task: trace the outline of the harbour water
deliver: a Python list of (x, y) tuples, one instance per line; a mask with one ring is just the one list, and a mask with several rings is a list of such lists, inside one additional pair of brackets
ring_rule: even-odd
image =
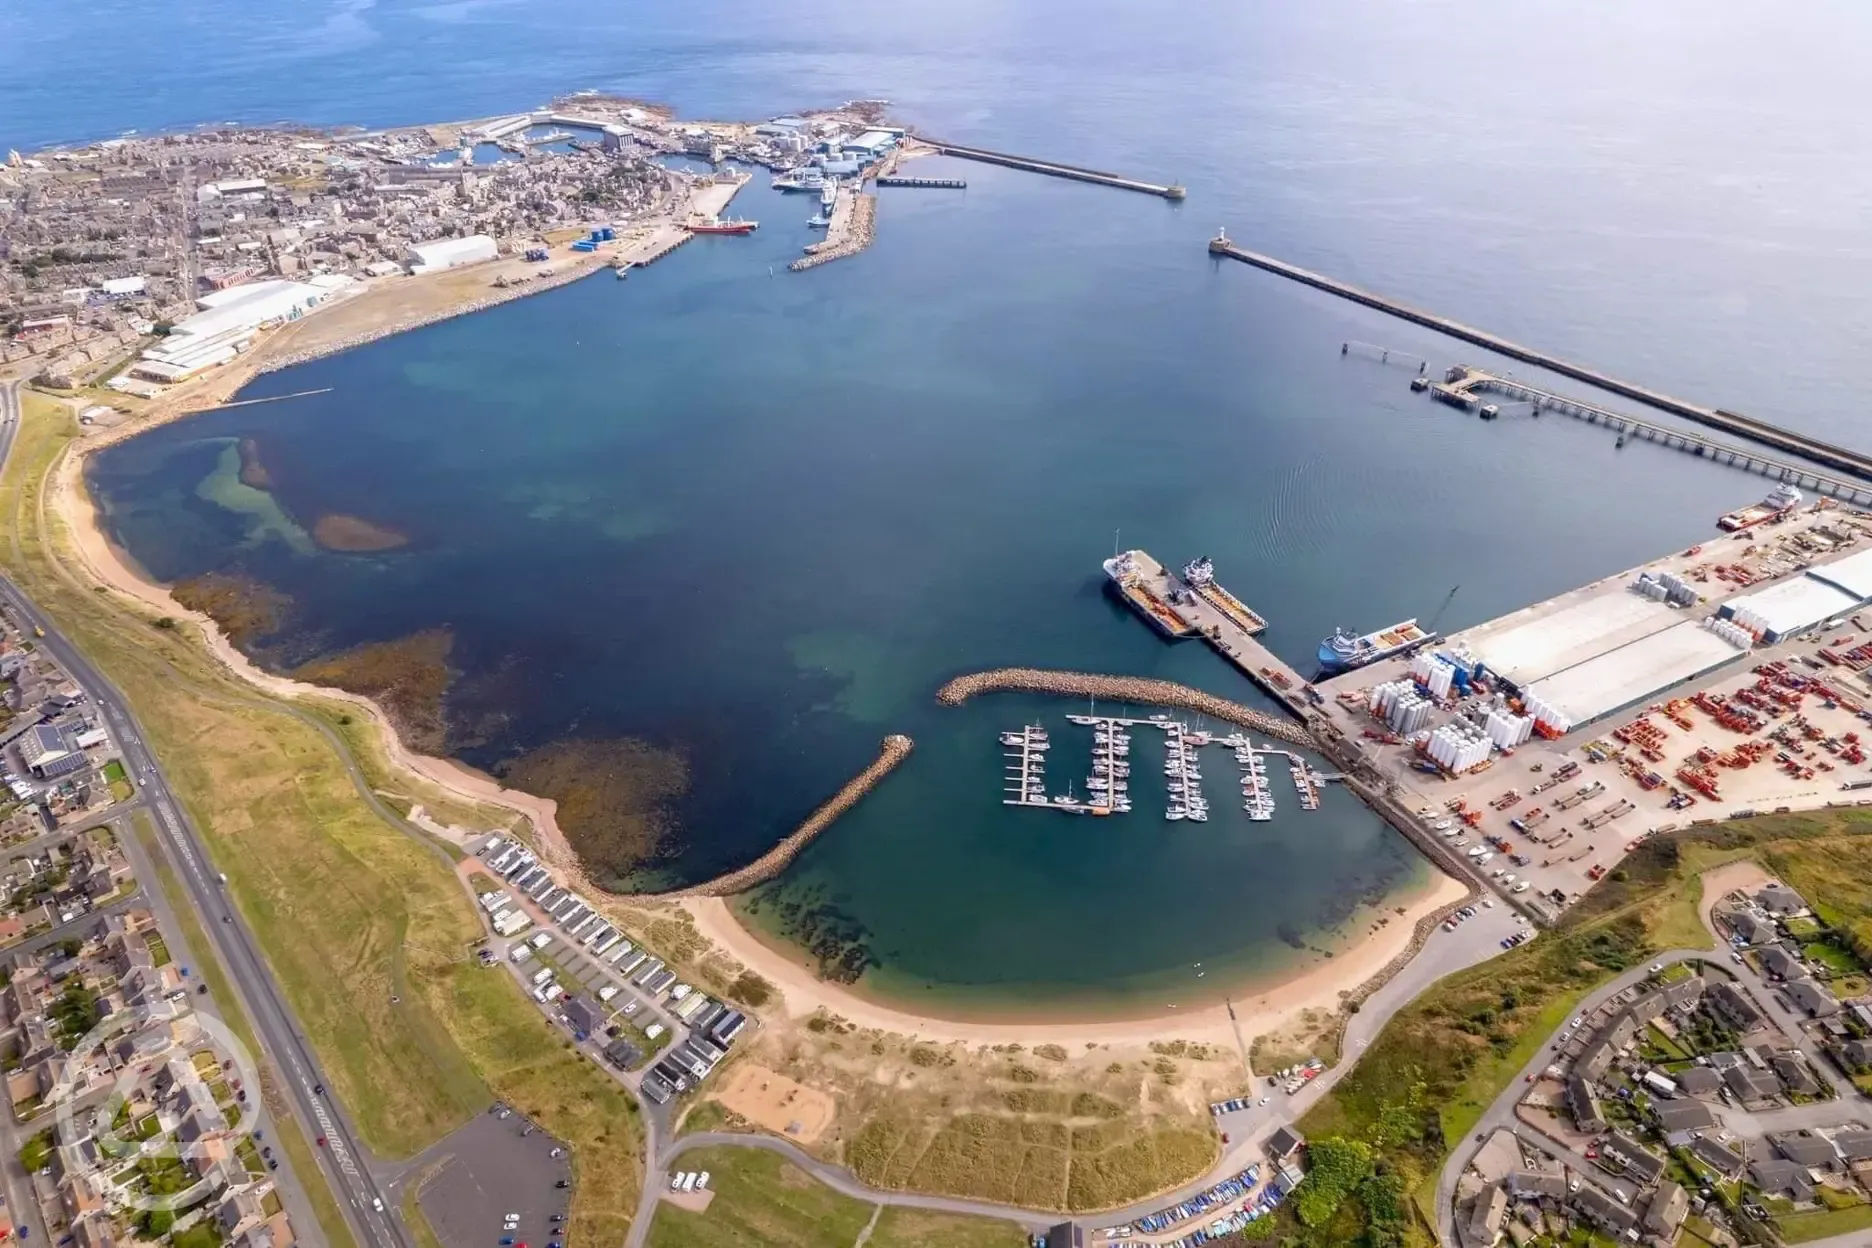
[[(97, 460), (92, 478), (118, 540), (159, 578), (241, 570), (289, 596), (288, 625), (261, 651), (281, 663), (448, 626), (452, 745), (481, 767), (560, 741), (637, 738), (680, 757), (687, 780), (654, 863), (621, 879), (637, 887), (704, 878), (759, 854), (900, 731), (918, 741), (910, 761), (752, 901), (754, 923), (860, 951), (871, 993), (972, 1009), (1159, 996), (1200, 960), (1240, 979), (1287, 961), (1350, 908), (1421, 879), (1414, 854), (1344, 793), (1256, 824), (1223, 800), (1207, 824), (1166, 824), (1142, 776), (1134, 814), (1095, 821), (1000, 806), (998, 731), (1039, 718), (1055, 730), (1054, 785), (1084, 771), (1060, 703), (1001, 694), (945, 711), (931, 697), (949, 675), (1011, 663), (1163, 676), (1253, 702), (1252, 689), (1197, 642), (1168, 647), (1101, 590), (1113, 533), (1172, 562), (1208, 553), (1221, 581), (1272, 622), (1262, 641), (1299, 666), (1329, 630), (1430, 615), (1460, 581), (1440, 628), (1467, 625), (1710, 534), (1716, 514), (1757, 497), (1761, 481), (1560, 420), (1477, 422), (1407, 392), (1408, 370), (1338, 351), (1348, 337), (1530, 377), (1538, 374), (1203, 254), (1217, 223), (1262, 249), (1679, 393), (1862, 445), (1853, 421), (1872, 366), (1855, 347), (1872, 258), (1864, 135), (1827, 102), (1825, 65), (1868, 43), (1854, 10), (1773, 33), (1811, 58), (1798, 74), (1757, 63), (1746, 5), (1694, 23), (1662, 8), (1512, 18), (1477, 0), (1404, 8), (1344, 1), (1280, 16), (1207, 6), (1177, 26), (1113, 5), (1063, 21), (1052, 2), (907, 14), (836, 2), (782, 16), (740, 3), (651, 6), (623, 21), (551, 4), (283, 6), (156, 61), (151, 91), (0, 82), (0, 142), (17, 145), (228, 118), (380, 123), (496, 113), (585, 85), (669, 100), (690, 115), (751, 115), (872, 94), (943, 136), (1186, 184), (1182, 206), (955, 161), (918, 162), (916, 175), (967, 177), (967, 192), (883, 191), (877, 243), (860, 258), (791, 277), (812, 205), (751, 186), (734, 211), (763, 221), (753, 238), (701, 240), (627, 282), (589, 281), (261, 380), (252, 395), (331, 386), (331, 394), (210, 415), (128, 442)], [(1426, 73), (1449, 33), (1552, 51), (1546, 73)], [(304, 530), (335, 512), (406, 534), (408, 546), (374, 555), (319, 550)], [(98, 30), (29, 0), (0, 27), (56, 51)], [(267, 468), (271, 496), (230, 489), (227, 451), (248, 437)], [(1614, 49), (1699, 31), (1694, 69)], [(420, 34), (424, 71), (389, 73)], [(156, 20), (124, 5), (124, 40)]]

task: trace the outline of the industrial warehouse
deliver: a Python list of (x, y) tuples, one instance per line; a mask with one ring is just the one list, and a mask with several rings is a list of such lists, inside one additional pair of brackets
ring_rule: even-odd
[(1425, 822), (1499, 891), (1547, 918), (1573, 902), (1645, 836), (1699, 820), (1859, 802), (1858, 790), (1872, 791), (1860, 735), (1872, 728), (1872, 516), (1824, 500), (1781, 510), (1769, 522), (1680, 551), (1453, 635), (1406, 657), (1387, 658), (1316, 684), (1320, 708)]

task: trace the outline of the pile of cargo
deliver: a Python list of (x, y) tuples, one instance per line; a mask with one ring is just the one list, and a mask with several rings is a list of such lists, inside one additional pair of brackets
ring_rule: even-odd
[(1642, 715), (1630, 723), (1615, 730), (1612, 735), (1618, 740), (1634, 747), (1648, 760), (1661, 763), (1663, 759), (1663, 747), (1667, 740), (1663, 731), (1650, 722), (1647, 715)]
[(1524, 713), (1534, 720), (1534, 732), (1546, 739), (1557, 739), (1571, 730), (1572, 724), (1570, 716), (1538, 696), (1531, 695), (1526, 698), (1523, 708)]
[(1434, 704), (1420, 693), (1413, 681), (1401, 680), (1376, 685), (1371, 691), (1370, 709), (1373, 716), (1386, 724), (1393, 732), (1404, 735), (1414, 734), (1427, 726)]
[(1475, 770), (1489, 761), (1494, 744), (1482, 730), (1472, 725), (1458, 722), (1443, 725), (1432, 732), (1422, 748), (1425, 754), (1449, 774), (1461, 774)]
[(1698, 692), (1692, 699), (1695, 705), (1722, 726), (1734, 732), (1751, 735), (1764, 727), (1764, 720), (1750, 710), (1736, 706), (1720, 694)]
[(1719, 798), (1719, 784), (1716, 776), (1707, 764), (1688, 761), (1678, 769), (1677, 778), (1684, 784), (1713, 800)]

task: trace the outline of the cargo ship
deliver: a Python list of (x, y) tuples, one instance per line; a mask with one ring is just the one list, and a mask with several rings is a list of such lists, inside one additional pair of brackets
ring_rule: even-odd
[(1266, 621), (1215, 581), (1213, 562), (1206, 556), (1202, 556), (1186, 565), (1183, 571), (1184, 582), (1191, 591), (1223, 614), (1250, 636), (1258, 635), (1268, 627)]
[(1140, 550), (1124, 551), (1103, 562), (1103, 566), (1112, 587), (1133, 610), (1141, 616), (1160, 634), (1169, 639), (1179, 639), (1194, 635), (1197, 631), (1194, 625), (1177, 613), (1169, 602), (1146, 582), (1159, 578), (1173, 594), (1175, 590), (1161, 566)]
[(1430, 641), (1434, 635), (1421, 627), (1414, 618), (1362, 636), (1355, 636), (1342, 629), (1335, 629), (1333, 635), (1323, 640), (1318, 647), (1317, 658), (1323, 674), (1329, 675), (1362, 667), (1379, 660), (1409, 651)]
[(715, 216), (688, 223), (685, 228), (693, 234), (710, 234), (743, 235), (753, 232), (758, 226), (758, 222), (738, 219), (722, 219)]
[(1738, 531), (1785, 516), (1799, 506), (1804, 497), (1799, 490), (1783, 482), (1778, 485), (1760, 503), (1722, 515), (1718, 521), (1718, 527), (1726, 531)]

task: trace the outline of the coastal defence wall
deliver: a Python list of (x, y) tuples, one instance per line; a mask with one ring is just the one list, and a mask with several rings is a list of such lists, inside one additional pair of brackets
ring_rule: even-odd
[(1207, 245), (1211, 256), (1232, 259), (1507, 356), (1534, 365), (1646, 405), (1872, 481), (1872, 457), (1739, 413), (1692, 403), (1512, 341), (1489, 332), (1242, 247), (1219, 235)]
[(908, 736), (893, 734), (885, 738), (877, 758), (809, 816), (794, 832), (757, 860), (737, 870), (701, 884), (659, 895), (664, 898), (692, 896), (727, 896), (743, 892), (780, 874), (811, 841), (851, 808), (904, 760), (913, 750), (913, 742)]
[(1024, 691), (1148, 704), (1184, 709), (1259, 732), (1305, 748), (1317, 748), (1318, 742), (1305, 728), (1289, 720), (1250, 708), (1224, 698), (1161, 679), (1099, 675), (1029, 668), (1003, 668), (959, 677), (945, 684), (937, 693), (937, 702), (952, 707), (980, 694), (1007, 691)]

